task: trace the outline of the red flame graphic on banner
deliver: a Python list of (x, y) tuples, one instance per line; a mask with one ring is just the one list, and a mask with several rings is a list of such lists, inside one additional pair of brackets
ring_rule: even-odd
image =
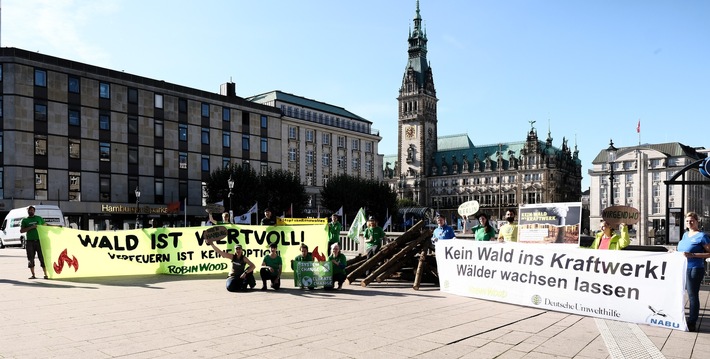
[(313, 251), (312, 254), (313, 258), (321, 262), (326, 260), (326, 259), (325, 255), (319, 253), (318, 251), (318, 247), (316, 246)]
[(58, 256), (58, 263), (53, 264), (54, 273), (61, 274), (65, 263), (70, 267), (74, 267), (75, 273), (78, 269), (79, 265), (77, 258), (73, 255), (70, 259), (67, 253), (67, 248)]

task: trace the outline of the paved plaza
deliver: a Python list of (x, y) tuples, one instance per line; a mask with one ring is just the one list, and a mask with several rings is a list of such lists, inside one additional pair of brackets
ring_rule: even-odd
[(7, 248), (0, 250), (0, 358), (369, 358), (710, 358), (710, 320), (708, 287), (702, 293), (700, 333), (684, 332), (580, 316), (463, 297), (440, 292), (437, 287), (424, 285), (416, 292), (408, 282), (374, 283), (364, 288), (356, 282), (339, 291), (305, 290), (294, 288), (292, 280), (284, 280), (284, 289), (231, 294), (224, 289), (225, 275), (179, 276), (158, 275), (62, 280), (30, 279), (23, 249)]

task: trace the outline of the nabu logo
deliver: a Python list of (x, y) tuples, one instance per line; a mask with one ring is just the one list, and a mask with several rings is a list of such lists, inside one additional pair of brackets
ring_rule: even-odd
[(666, 319), (671, 319), (661, 310), (657, 310), (652, 307), (649, 304), (648, 308), (652, 313), (647, 317), (646, 322), (650, 324), (670, 328), (680, 329), (680, 324), (676, 322)]
[(533, 295), (531, 298), (531, 302), (536, 305), (538, 305), (542, 303), (542, 299), (540, 295)]

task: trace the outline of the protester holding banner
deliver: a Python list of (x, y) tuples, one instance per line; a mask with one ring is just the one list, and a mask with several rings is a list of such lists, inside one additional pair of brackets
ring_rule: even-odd
[(27, 209), (28, 217), (21, 220), (20, 228), (20, 233), (26, 233), (26, 242), (25, 240), (26, 253), (28, 261), (28, 268), (30, 269), (31, 275), (30, 279), (35, 279), (35, 262), (34, 258), (36, 253), (39, 260), (40, 265), (44, 273), (44, 279), (48, 279), (48, 277), (44, 261), (44, 258), (41, 247), (39, 234), (37, 230), (38, 225), (44, 225), (46, 224), (43, 218), (35, 214), (35, 207), (30, 205)]
[[(343, 283), (346, 278), (346, 274), (345, 269), (347, 263), (347, 259), (345, 255), (341, 252), (338, 243), (332, 245), (331, 252), (333, 253), (327, 258), (333, 265), (332, 269), (333, 277), (333, 284), (337, 283), (337, 289), (341, 289)], [(324, 289), (332, 289), (332, 287), (327, 287)]]
[(263, 284), (261, 290), (267, 290), (266, 284), (267, 280), (271, 280), (272, 286), (273, 289), (278, 290), (280, 287), (280, 277), (282, 269), (282, 258), (278, 254), (277, 243), (270, 243), (270, 254), (264, 258), (260, 272), (261, 277)]
[(255, 288), (256, 282), (253, 273), (256, 267), (243, 253), (243, 248), (240, 244), (236, 244), (235, 253), (226, 252), (217, 247), (213, 241), (208, 241), (208, 244), (212, 246), (213, 249), (223, 257), (231, 260), (232, 266), (229, 276), (226, 282), (226, 289), (231, 292), (243, 291), (249, 288)]
[(474, 235), (476, 241), (490, 241), (491, 239), (495, 239), (496, 234), (495, 230), (489, 221), (489, 217), (486, 213), (482, 212), (478, 215), (479, 224), (472, 228), (472, 232)]
[(337, 213), (333, 213), (331, 217), (331, 222), (328, 223), (326, 228), (328, 233), (328, 254), (332, 253), (331, 252), (332, 245), (337, 243), (340, 247), (340, 233), (342, 230), (342, 225), (339, 221), (339, 217)]
[(704, 275), (704, 261), (710, 257), (710, 237), (699, 229), (699, 216), (694, 212), (688, 212), (685, 219), (687, 229), (678, 245), (677, 250), (683, 252), (687, 259), (686, 282), (686, 290), (688, 295), (689, 305), (689, 313), (687, 321), (688, 330), (692, 332), (696, 331), (696, 324), (699, 314), (699, 308), (700, 304), (699, 297), (699, 291)]
[(456, 236), (453, 230), (450, 226), (446, 224), (446, 220), (444, 216), (438, 215), (436, 219), (438, 227), (434, 229), (432, 237), (432, 243), (435, 244), (440, 240), (445, 240), (452, 239)]
[[(300, 247), (301, 251), (301, 254), (295, 257), (291, 262), (291, 267), (294, 272), (298, 271), (297, 270), (297, 263), (295, 262), (313, 262), (313, 258), (312, 254), (308, 251), (308, 246), (304, 243), (302, 243)], [(312, 286), (307, 287), (310, 289), (314, 289), (316, 287)], [(303, 288), (303, 286), (300, 287)]]
[(507, 223), (500, 227), (498, 238), (499, 242), (518, 242), (518, 229), (516, 224), (514, 224), (515, 218), (515, 211), (511, 210), (507, 210), (505, 217)]
[(630, 242), (628, 227), (625, 223), (621, 223), (619, 227), (620, 229), (620, 234), (613, 233), (612, 225), (603, 220), (600, 223), (601, 231), (597, 234), (595, 239), (590, 248), (594, 249), (611, 250), (619, 250), (628, 246)]
[(275, 219), (270, 208), (265, 208), (264, 213), (265, 217), (261, 219), (261, 225), (266, 225), (271, 226), (276, 225), (276, 221)]

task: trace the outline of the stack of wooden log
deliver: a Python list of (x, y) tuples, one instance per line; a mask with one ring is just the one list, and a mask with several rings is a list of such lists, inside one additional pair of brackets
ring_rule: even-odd
[(428, 281), (438, 284), (438, 277), (435, 258), (431, 246), (432, 230), (424, 228), (424, 222), (420, 221), (395, 240), (383, 246), (378, 253), (369, 259), (362, 254), (348, 261), (346, 269), (348, 283), (352, 283), (360, 277), (360, 286), (365, 287), (374, 281), (381, 282), (390, 278), (396, 278), (400, 280), (413, 280), (413, 289), (418, 290), (422, 281)]

